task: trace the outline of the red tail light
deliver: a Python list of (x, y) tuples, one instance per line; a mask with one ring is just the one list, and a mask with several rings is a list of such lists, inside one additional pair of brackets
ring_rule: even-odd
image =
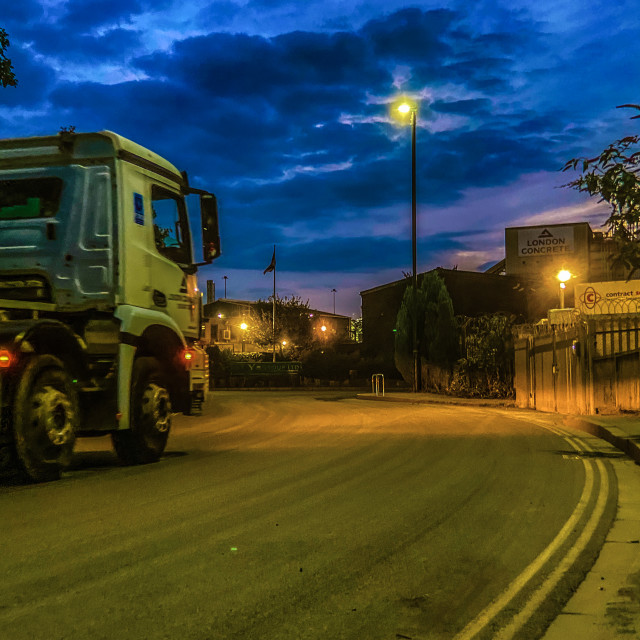
[(7, 368), (11, 367), (14, 364), (15, 360), (13, 353), (8, 350), (4, 349), (0, 349), (0, 369)]
[(188, 370), (191, 366), (194, 360), (195, 353), (191, 350), (187, 349), (185, 349), (182, 354), (183, 363)]

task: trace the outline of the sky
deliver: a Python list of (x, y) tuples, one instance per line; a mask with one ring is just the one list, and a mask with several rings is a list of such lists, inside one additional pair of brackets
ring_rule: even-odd
[(337, 314), (360, 316), (360, 291), (400, 279), (411, 270), (411, 128), (390, 118), (390, 104), (401, 94), (418, 101), (417, 146), (418, 272), (438, 267), (481, 271), (504, 257), (504, 227), (586, 221), (599, 231), (607, 216), (607, 206), (562, 186), (577, 175), (560, 172), (567, 159), (595, 155), (616, 138), (639, 133), (640, 121), (629, 119), (637, 112), (615, 106), (640, 102), (640, 23), (636, 0), (430, 0), (411, 2), (390, 0), (21, 0), (0, 9), (0, 27), (7, 31), (18, 88), (0, 88), (0, 137), (50, 135), (72, 125), (79, 131), (113, 130), (155, 151), (189, 174), (191, 185), (216, 192), (219, 204), (223, 256), (198, 272), (203, 289), (207, 278), (215, 281), (217, 297), (224, 297), (224, 275), (229, 299), (267, 299), (273, 288), (271, 274), (263, 274), (277, 245), (277, 294), (299, 296), (316, 309), (333, 311), (334, 294)]

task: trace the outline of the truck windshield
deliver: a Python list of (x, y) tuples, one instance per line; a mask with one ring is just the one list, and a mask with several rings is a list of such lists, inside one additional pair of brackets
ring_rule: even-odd
[(57, 214), (60, 205), (60, 201), (63, 188), (63, 179), (55, 177), (41, 177), (37, 178), (11, 179), (0, 179), (0, 220), (53, 217)]

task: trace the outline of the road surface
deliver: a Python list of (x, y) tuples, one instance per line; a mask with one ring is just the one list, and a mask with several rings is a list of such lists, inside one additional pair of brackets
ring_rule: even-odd
[[(0, 485), (1, 546), (0, 639), (15, 640), (189, 640), (410, 639), (492, 637), (546, 588), (548, 599), (503, 637), (536, 637), (592, 560), (613, 517), (616, 481), (606, 461), (575, 439), (558, 432), (559, 419), (522, 412), (469, 407), (369, 403), (338, 392), (218, 392), (201, 417), (176, 417), (165, 458), (153, 466), (120, 467), (106, 438), (80, 440), (72, 469), (59, 482), (28, 486)], [(571, 553), (577, 556), (578, 575), (552, 584), (553, 572)], [(580, 534), (593, 524), (593, 533), (580, 549)]]

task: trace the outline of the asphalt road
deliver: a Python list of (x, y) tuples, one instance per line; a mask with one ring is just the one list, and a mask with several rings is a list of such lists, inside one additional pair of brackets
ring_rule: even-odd
[[(202, 417), (176, 417), (166, 457), (156, 465), (120, 467), (105, 438), (80, 440), (73, 467), (59, 482), (30, 486), (0, 485), (0, 640), (269, 639), (412, 639), (492, 636), (508, 608), (522, 610), (563, 558), (575, 551), (579, 534), (602, 504), (606, 517), (596, 523), (596, 537), (608, 527), (616, 494), (606, 461), (593, 462), (565, 438), (515, 412), (467, 407), (374, 403), (348, 398), (341, 392), (217, 392)], [(515, 598), (496, 613), (490, 603), (522, 581)], [(599, 543), (595, 539), (580, 557), (584, 567), (593, 559)], [(557, 614), (552, 600), (536, 614), (540, 619)], [(527, 570), (539, 562), (537, 578), (525, 581)]]

